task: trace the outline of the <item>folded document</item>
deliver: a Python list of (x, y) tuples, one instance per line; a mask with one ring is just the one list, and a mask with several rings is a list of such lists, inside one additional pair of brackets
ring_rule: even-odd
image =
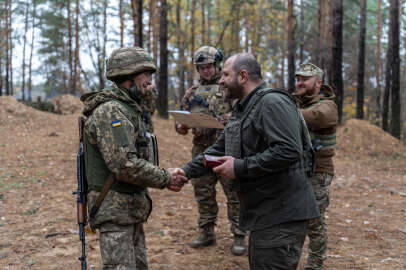
[(176, 121), (183, 125), (185, 125), (189, 127), (200, 127), (211, 128), (224, 129), (224, 125), (220, 122), (214, 117), (210, 115), (202, 113), (192, 113), (188, 111), (168, 111), (173, 117)]

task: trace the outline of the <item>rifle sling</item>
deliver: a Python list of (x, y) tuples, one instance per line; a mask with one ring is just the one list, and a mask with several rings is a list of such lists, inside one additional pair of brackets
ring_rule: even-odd
[(97, 198), (95, 203), (91, 209), (89, 215), (89, 222), (92, 229), (93, 231), (92, 225), (94, 224), (92, 224), (97, 213), (99, 209), (107, 194), (111, 188), (115, 181), (115, 177), (114, 176), (111, 172), (107, 180), (99, 194), (98, 198)]

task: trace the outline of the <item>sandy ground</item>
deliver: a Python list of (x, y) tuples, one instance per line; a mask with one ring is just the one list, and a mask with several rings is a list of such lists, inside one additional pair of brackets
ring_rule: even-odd
[[(13, 99), (0, 98), (0, 269), (79, 269), (80, 245), (76, 217), (76, 198), (72, 193), (76, 188), (77, 115), (58, 115), (37, 111), (19, 104)], [(384, 136), (379, 129), (370, 128), (367, 123), (356, 123), (340, 129), (339, 151), (335, 159), (336, 173), (331, 190), (331, 204), (327, 211), (327, 222), (329, 229), (329, 253), (325, 269), (406, 269), (406, 152), (404, 146), (394, 143), (393, 138)], [(192, 249), (185, 244), (197, 236), (197, 211), (192, 188), (188, 183), (180, 193), (174, 193), (167, 190), (151, 190), (154, 205), (154, 209), (145, 227), (146, 231), (149, 265), (151, 270), (168, 270), (172, 269), (189, 270), (249, 270), (247, 256), (236, 257), (231, 255), (232, 237), (226, 215), (225, 197), (218, 184), (218, 199), (220, 210), (217, 229), (217, 245), (199, 250)], [(159, 142), (161, 167), (171, 167), (180, 166), (189, 160), (192, 136), (178, 136), (173, 129), (173, 121), (154, 117)], [(87, 260), (89, 269), (101, 269), (98, 234), (87, 233)], [(367, 134), (358, 138), (356, 134), (364, 134), (355, 128), (362, 125)], [(307, 252), (306, 243), (299, 269), (303, 269), (303, 262)], [(385, 143), (393, 146), (388, 152)], [(370, 145), (380, 146), (370, 151)], [(348, 147), (352, 143), (357, 147)]]

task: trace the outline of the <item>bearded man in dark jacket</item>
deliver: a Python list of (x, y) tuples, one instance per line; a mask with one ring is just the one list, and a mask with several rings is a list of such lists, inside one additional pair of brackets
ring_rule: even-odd
[(299, 261), (309, 220), (320, 215), (313, 192), (307, 176), (312, 170), (308, 157), (312, 150), (309, 136), (303, 118), (292, 97), (286, 91), (269, 89), (263, 81), (259, 64), (251, 54), (243, 53), (230, 57), (225, 63), (219, 83), (223, 86), (226, 98), (234, 98), (238, 100), (226, 127), (215, 143), (181, 169), (188, 178), (198, 177), (212, 171), (205, 167), (203, 160), (204, 154), (218, 156), (221, 164), (212, 170), (224, 179), (232, 179), (240, 201), (240, 229), (250, 231), (249, 248), (249, 262), (251, 270), (286, 269), (296, 269)]

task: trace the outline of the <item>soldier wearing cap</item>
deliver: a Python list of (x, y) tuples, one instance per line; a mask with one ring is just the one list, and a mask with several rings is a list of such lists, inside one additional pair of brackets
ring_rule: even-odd
[[(236, 192), (231, 189), (232, 181), (219, 178), (215, 173), (211, 173), (204, 176), (192, 180), (199, 213), (198, 224), (200, 230), (200, 234), (197, 239), (188, 244), (192, 247), (197, 248), (216, 244), (216, 235), (214, 229), (218, 213), (218, 205), (216, 199), (216, 183), (220, 181), (227, 199), (227, 209), (229, 222), (231, 223), (231, 231), (234, 236), (234, 241), (232, 247), (232, 253), (235, 255), (243, 255), (246, 249), (244, 241), (245, 235), (244, 231), (239, 229), (239, 201)], [(200, 76), (199, 80), (199, 84), (193, 86), (187, 90), (182, 100), (183, 109), (193, 112), (203, 112), (218, 117), (225, 125), (231, 112), (231, 103), (223, 98), (223, 92), (218, 82), (221, 76), (220, 62), (222, 61), (223, 55), (221, 51), (211, 46), (203, 46), (196, 51), (193, 58), (193, 61)], [(196, 157), (215, 142), (219, 134), (219, 130), (207, 128), (192, 128), (193, 138), (192, 158)], [(178, 133), (183, 135), (187, 134), (189, 128), (175, 122), (175, 128)]]
[(85, 94), (81, 98), (84, 104), (83, 113), (87, 118), (84, 128), (85, 159), (86, 171), (89, 192), (88, 197), (88, 210), (92, 209), (100, 195), (102, 189), (110, 179), (114, 179), (113, 184), (104, 198), (96, 214), (89, 213), (89, 221), (92, 227), (100, 230), (100, 247), (103, 269), (139, 269), (144, 270), (148, 269), (143, 224), (149, 216), (152, 210), (152, 202), (147, 187), (162, 189), (166, 187), (174, 191), (179, 191), (186, 179), (180, 175), (175, 176), (175, 170), (171, 169), (166, 170), (157, 167), (156, 153), (152, 154), (149, 147), (154, 136), (147, 130), (147, 124), (142, 116), (143, 111), (140, 105), (140, 98), (151, 85), (151, 74), (157, 70), (151, 58), (146, 51), (138, 47), (114, 49), (106, 64), (106, 77), (115, 84), (101, 91)]
[(337, 107), (334, 101), (334, 93), (332, 89), (329, 85), (322, 84), (323, 70), (311, 63), (307, 63), (301, 65), (299, 70), (295, 72), (296, 82), (296, 88), (295, 97), (305, 120), (311, 136), (313, 146), (316, 151), (316, 164), (315, 175), (310, 178), (311, 183), (317, 200), (321, 216), (310, 221), (308, 229), (309, 245), (309, 253), (306, 265), (306, 269), (323, 269), (323, 263), (327, 256), (327, 231), (325, 221), (325, 211), (329, 204), (329, 191), (334, 173), (333, 157), (335, 153), (336, 137), (336, 131), (338, 120), (338, 114)]

